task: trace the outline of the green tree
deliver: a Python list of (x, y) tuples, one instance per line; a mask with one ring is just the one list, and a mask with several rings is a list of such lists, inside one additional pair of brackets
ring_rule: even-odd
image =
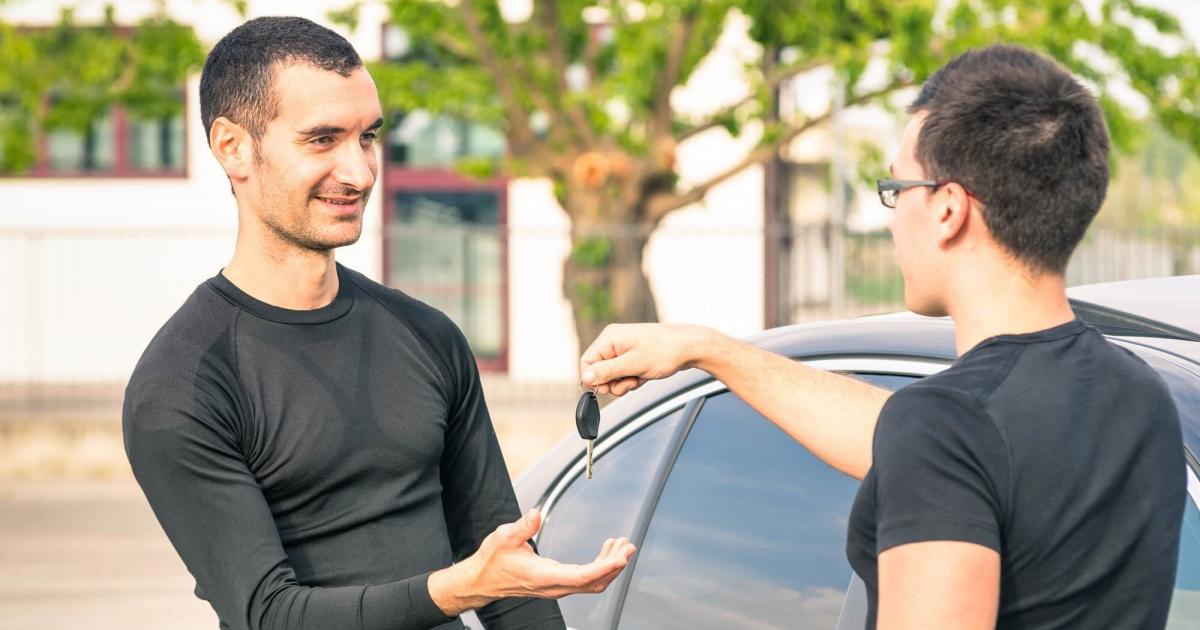
[(189, 26), (175, 22), (160, 10), (133, 26), (117, 26), (112, 5), (108, 6), (100, 24), (80, 24), (71, 9), (64, 9), (56, 26), (45, 28), (29, 28), (0, 21), (0, 172), (19, 174), (33, 166), (35, 159), (35, 142), (38, 132), (57, 129), (85, 131), (90, 123), (116, 104), (136, 117), (157, 118), (180, 113), (182, 106), (179, 94), (189, 74), (195, 72), (203, 62), (205, 51)]
[[(1200, 62), (1174, 16), (1129, 0), (1104, 0), (1090, 10), (1077, 0), (960, 0), (951, 4), (928, 0), (534, 0), (528, 19), (506, 21), (496, 0), (388, 0), (391, 21), (407, 33), (410, 55), (371, 67), (387, 109), (424, 110), (491, 125), (506, 134), (509, 155), (498, 167), (510, 174), (546, 177), (553, 181), (557, 199), (571, 219), (572, 250), (565, 263), (563, 290), (573, 306), (580, 344), (588, 343), (608, 321), (657, 320), (657, 309), (641, 264), (647, 237), (671, 212), (702, 199), (710, 189), (747, 167), (771, 159), (785, 143), (829, 120), (830, 112), (806, 118), (780, 120), (776, 88), (793, 76), (821, 67), (834, 68), (846, 107), (864, 104), (920, 82), (958, 52), (996, 42), (1016, 43), (1046, 52), (1096, 87), (1116, 146), (1127, 150), (1139, 140), (1141, 122), (1113, 96), (1112, 85), (1127, 85), (1145, 98), (1156, 124), (1195, 150), (1200, 147)], [(688, 80), (736, 12), (750, 19), (749, 36), (761, 46), (761, 58), (744, 69), (750, 93), (743, 101), (695, 120), (672, 109), (671, 92)], [(755, 134), (758, 146), (733, 168), (695, 185), (680, 186), (674, 158), (676, 147), (693, 135), (718, 127), (731, 135)], [(888, 77), (883, 83), (863, 81), (869, 62), (885, 61)], [(628, 234), (614, 235), (613, 226), (629, 226)], [(344, 23), (355, 13), (351, 9), (339, 16)]]

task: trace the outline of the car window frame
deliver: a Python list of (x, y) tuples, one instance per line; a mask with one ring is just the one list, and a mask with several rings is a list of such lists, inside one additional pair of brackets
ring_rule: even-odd
[[(1200, 364), (1192, 358), (1167, 349), (1156, 347), (1149, 340), (1106, 337), (1109, 341), (1130, 351), (1135, 355), (1148, 355), (1167, 364), (1180, 371), (1187, 373), (1200, 380)], [(1184, 446), (1186, 477), (1186, 490), (1191, 507), (1200, 510), (1200, 462), (1185, 442)], [(1157, 372), (1159, 368), (1151, 366)]]

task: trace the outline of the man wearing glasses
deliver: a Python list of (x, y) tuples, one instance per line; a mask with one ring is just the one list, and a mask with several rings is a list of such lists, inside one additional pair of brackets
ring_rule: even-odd
[(809, 368), (698, 326), (643, 324), (610, 326), (581, 358), (582, 381), (602, 393), (622, 395), (643, 383), (694, 366), (709, 372), (816, 455), (862, 482), (850, 518), (847, 546), (849, 561), (868, 588), (868, 628), (1163, 628), (1172, 594), (1185, 494), (1184, 460), (1177, 414), (1164, 384), (1151, 369), (1075, 317), (1066, 298), (1064, 274), (1068, 259), (1103, 202), (1109, 177), (1107, 129), (1095, 97), (1059, 65), (1021, 48), (997, 46), (965, 53), (928, 79), (916, 100), (889, 178), (878, 181), (879, 200), (894, 211), (891, 226), (908, 308), (918, 314), (953, 318), (959, 359), (950, 368), (892, 394), (857, 380)]

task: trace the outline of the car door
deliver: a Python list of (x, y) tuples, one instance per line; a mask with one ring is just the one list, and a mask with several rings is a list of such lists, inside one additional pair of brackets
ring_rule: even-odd
[[(698, 408), (659, 495), (626, 584), (618, 622), (622, 630), (674, 628), (836, 628), (852, 574), (845, 555), (846, 527), (858, 481), (827, 466), (729, 391), (718, 391), (707, 396)], [(893, 390), (941, 368), (943, 364), (877, 359), (843, 359), (817, 363), (827, 368), (846, 371)]]
[[(579, 630), (650, 627), (743, 628), (742, 620), (728, 617), (748, 607), (770, 606), (751, 627), (835, 627), (851, 575), (844, 553), (846, 522), (857, 481), (828, 467), (714, 381), (684, 393), (656, 407), (597, 444), (594, 479), (585, 479), (580, 461), (564, 474), (542, 503), (547, 522), (537, 540), (540, 552), (562, 562), (588, 561), (603, 538), (622, 534), (640, 544), (634, 563), (603, 595), (574, 595), (559, 601), (569, 627)], [(813, 361), (822, 368), (858, 373), (863, 378), (893, 389), (945, 366), (931, 361), (871, 358)], [(722, 595), (729, 570), (736, 570), (743, 587), (732, 597)], [(724, 507), (736, 504), (754, 513), (740, 516)]]

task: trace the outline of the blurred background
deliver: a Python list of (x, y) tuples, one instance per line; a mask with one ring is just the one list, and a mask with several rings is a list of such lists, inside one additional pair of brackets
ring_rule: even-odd
[(1005, 41), (1051, 54), (1099, 94), (1115, 145), (1108, 200), (1068, 269), (1069, 284), (1200, 273), (1200, 62), (1195, 50), (1200, 4), (1184, 0), (393, 0), (389, 2), (180, 0), (104, 2), (0, 0), (0, 332), (0, 628), (215, 628), (216, 622), (154, 520), (128, 469), (119, 425), (124, 383), (149, 339), (199, 283), (216, 274), (233, 253), (237, 213), (223, 173), (209, 154), (199, 114), (198, 81), (206, 50), (236, 25), (257, 15), (300, 14), (335, 29), (353, 42), (377, 82), (387, 117), (378, 177), (361, 241), (338, 252), (338, 261), (444, 310), (462, 328), (474, 350), (510, 472), (516, 475), (572, 429), (579, 352), (611, 321), (660, 321), (704, 323), (736, 336), (791, 323), (903, 309), (901, 280), (873, 179), (885, 175), (918, 85), (944, 62), (966, 49)]

